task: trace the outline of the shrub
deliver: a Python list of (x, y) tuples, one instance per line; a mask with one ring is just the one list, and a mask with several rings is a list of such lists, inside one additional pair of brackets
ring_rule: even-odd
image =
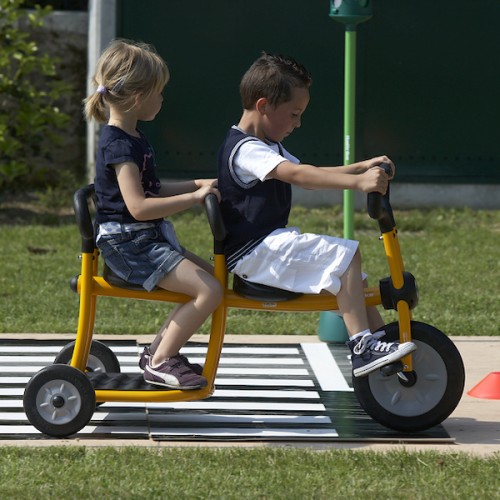
[(51, 7), (42, 8), (38, 5), (32, 10), (23, 10), (23, 0), (0, 0), (0, 100), (0, 193), (45, 185), (56, 176), (53, 161), (54, 152), (62, 146), (59, 134), (69, 121), (69, 117), (58, 108), (58, 98), (70, 90), (68, 85), (59, 78), (56, 71), (56, 60), (48, 55), (40, 53), (37, 43), (33, 39), (32, 34), (43, 26), (43, 18), (51, 11)]

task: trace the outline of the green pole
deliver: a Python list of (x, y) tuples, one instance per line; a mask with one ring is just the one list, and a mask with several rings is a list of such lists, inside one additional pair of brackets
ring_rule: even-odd
[[(330, 17), (345, 24), (344, 101), (344, 149), (343, 164), (348, 165), (355, 162), (355, 111), (356, 77), (356, 25), (369, 19), (372, 15), (371, 0), (330, 0)], [(327, 342), (345, 342), (348, 338), (348, 334), (342, 318), (333, 312), (329, 311), (320, 312), (318, 332), (320, 339)], [(343, 195), (344, 225), (344, 239), (354, 239), (354, 193), (350, 190), (344, 190)]]
[[(345, 63), (344, 86), (344, 150), (343, 163), (347, 165), (355, 162), (355, 106), (356, 84), (356, 49), (357, 33), (354, 26), (346, 26), (345, 37)], [(354, 194), (352, 190), (344, 190), (343, 196), (344, 218), (344, 238), (349, 239), (354, 239)]]

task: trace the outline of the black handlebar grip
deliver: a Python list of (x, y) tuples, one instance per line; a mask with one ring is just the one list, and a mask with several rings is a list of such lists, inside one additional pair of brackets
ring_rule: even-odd
[[(384, 197), (389, 201), (389, 184), (385, 196), (377, 192), (372, 192), (367, 195), (367, 210), (369, 215), (372, 219), (379, 220), (383, 217), (385, 208), (383, 202)], [(392, 175), (392, 169), (389, 163), (383, 163), (378, 166), (384, 170), (388, 176)]]
[(222, 241), (226, 238), (227, 232), (223, 220), (218, 199), (216, 195), (210, 192), (205, 198), (204, 203), (207, 214), (208, 221), (215, 241)]

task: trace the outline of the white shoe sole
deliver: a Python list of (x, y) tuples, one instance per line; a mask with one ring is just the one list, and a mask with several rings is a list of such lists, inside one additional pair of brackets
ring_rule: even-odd
[(406, 343), (400, 344), (399, 349), (385, 357), (377, 359), (370, 363), (359, 368), (353, 370), (353, 376), (357, 377), (361, 377), (366, 376), (376, 370), (382, 367), (395, 362), (399, 360), (417, 349), (416, 345), (411, 342), (404, 342)]

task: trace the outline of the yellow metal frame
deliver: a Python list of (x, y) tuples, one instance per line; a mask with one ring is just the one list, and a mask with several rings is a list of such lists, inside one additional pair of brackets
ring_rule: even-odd
[[(174, 390), (150, 390), (146, 391), (120, 390), (96, 390), (96, 402), (112, 401), (117, 402), (159, 402), (186, 401), (203, 399), (212, 395), (225, 333), (227, 310), (231, 308), (275, 312), (314, 312), (338, 310), (336, 297), (329, 294), (313, 295), (303, 295), (295, 299), (281, 302), (266, 302), (244, 298), (228, 287), (228, 273), (223, 255), (216, 253), (214, 257), (214, 275), (225, 290), (222, 301), (212, 315), (210, 333), (206, 358), (203, 373), (208, 382), (207, 387), (199, 390), (186, 391)], [(187, 302), (190, 298), (182, 294), (161, 290), (148, 291), (127, 289), (109, 284), (98, 272), (99, 251), (96, 249), (89, 253), (83, 252), (81, 258), (81, 273), (78, 278), (76, 290), (80, 297), (79, 318), (75, 346), (71, 362), (71, 366), (84, 371), (90, 351), (96, 314), (97, 297), (102, 296), (129, 299), (160, 301), (174, 303)], [(403, 264), (396, 229), (382, 235), (394, 287), (399, 290), (403, 285)], [(411, 341), (411, 312), (407, 303), (399, 300), (397, 307), (400, 329), (400, 342)], [(369, 306), (377, 306), (381, 304), (380, 288), (365, 288), (365, 303)], [(412, 371), (411, 354), (403, 359), (404, 371)]]

